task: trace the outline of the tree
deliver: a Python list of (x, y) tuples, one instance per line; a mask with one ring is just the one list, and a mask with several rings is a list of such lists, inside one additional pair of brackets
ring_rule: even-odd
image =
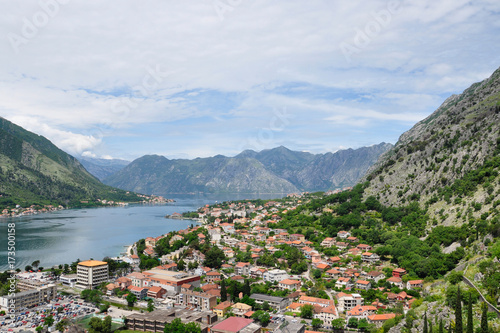
[(180, 260), (177, 262), (177, 266), (178, 270), (183, 271), (186, 265), (184, 261), (185, 260), (180, 259), (182, 260)]
[(227, 300), (227, 293), (225, 281), (226, 280), (222, 279), (221, 284), (221, 302), (223, 302)]
[(349, 318), (348, 325), (349, 327), (356, 328), (358, 327), (358, 319), (354, 317), (350, 317), (352, 318)]
[(306, 304), (301, 307), (300, 316), (302, 318), (311, 319), (313, 315), (313, 306), (310, 304)]
[(487, 317), (488, 307), (484, 301), (481, 305), (482, 313), (481, 317), (480, 330), (481, 333), (488, 333), (488, 319)]
[(444, 327), (442, 318), (441, 317), (439, 324), (439, 328), (438, 333), (444, 333)]
[(340, 318), (337, 319), (333, 320), (332, 320), (331, 324), (333, 329), (338, 330), (343, 329), (345, 324), (344, 319)]
[(221, 267), (222, 265), (223, 260), (226, 258), (223, 251), (216, 246), (213, 246), (205, 255), (205, 259), (204, 263), (206, 267), (207, 266), (211, 268), (215, 268), (217, 269)]
[(467, 315), (467, 333), (474, 333), (473, 324), (473, 319), (472, 300), (472, 293), (469, 292), (468, 308)]
[(65, 319), (64, 319), (60, 321), (56, 324), (55, 328), (60, 332), (64, 332), (65, 329), (68, 324), (69, 324), (67, 320)]
[(42, 326), (38, 326), (34, 329), (39, 333), (42, 332), (43, 328)]
[(137, 297), (132, 293), (129, 293), (126, 298), (127, 302), (129, 307), (133, 307), (135, 302), (137, 301)]
[(314, 270), (313, 271), (313, 276), (315, 279), (319, 279), (320, 278), (322, 273), (321, 270), (317, 269), (316, 269)]
[(186, 324), (182, 323), (181, 319), (180, 318), (176, 318), (170, 323), (165, 324), (164, 333), (201, 333), (201, 329), (198, 323), (192, 322)]
[(463, 333), (462, 313), (461, 299), (460, 292), (460, 287), (458, 287), (456, 302), (455, 309), (455, 332), (458, 333)]
[(29, 265), (25, 266), (25, 271), (33, 271), (33, 267)]
[(321, 327), (323, 323), (323, 320), (322, 320), (318, 318), (314, 318), (314, 320), (313, 318), (311, 324), (314, 329), (317, 329)]
[(251, 317), (256, 320), (260, 322), (263, 327), (267, 326), (270, 321), (270, 314), (267, 312), (262, 310), (258, 310), (253, 313)]
[(54, 319), (52, 315), (50, 315), (46, 317), (44, 323), (45, 326), (50, 327), (53, 325), (54, 321)]
[(147, 311), (150, 312), (154, 311), (155, 307), (154, 308), (154, 303), (152, 299), (150, 299), (148, 300)]
[(423, 333), (428, 333), (428, 324), (427, 315), (426, 311), (425, 311), (423, 323)]
[(36, 260), (32, 262), (31, 267), (32, 265), (35, 269), (36, 270), (37, 270), (40, 263), (40, 260)]
[(244, 296), (246, 295), (250, 296), (251, 292), (251, 289), (250, 284), (248, 279), (245, 279), (244, 285), (242, 291)]

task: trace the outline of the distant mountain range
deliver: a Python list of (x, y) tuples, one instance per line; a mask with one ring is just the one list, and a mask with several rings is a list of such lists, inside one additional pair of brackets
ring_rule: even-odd
[(35, 204), (35, 205), (60, 204), (64, 206), (71, 206), (80, 205), (81, 201), (91, 202), (100, 199), (105, 199), (117, 201), (124, 201), (139, 200), (135, 194), (129, 193), (103, 184), (86, 170), (76, 159), (58, 148), (44, 137), (28, 131), (0, 117), (0, 208), (14, 207), (18, 204), (24, 207)]
[(82, 156), (77, 157), (77, 158), (87, 171), (102, 181), (102, 180), (119, 171), (129, 164), (131, 162), (126, 160), (118, 159), (108, 159), (94, 158)]
[(156, 194), (217, 193), (288, 193), (302, 191), (323, 191), (353, 185), (362, 177), (371, 165), (376, 162), (379, 156), (391, 148), (392, 144), (382, 143), (374, 146), (339, 151), (335, 153), (317, 154), (293, 151), (283, 147), (265, 150), (258, 152), (247, 150), (234, 157), (228, 157), (220, 155), (207, 158), (197, 158), (192, 160), (180, 159), (170, 160), (162, 156), (154, 155), (147, 155), (135, 160), (121, 170), (102, 180), (106, 184), (127, 190)]

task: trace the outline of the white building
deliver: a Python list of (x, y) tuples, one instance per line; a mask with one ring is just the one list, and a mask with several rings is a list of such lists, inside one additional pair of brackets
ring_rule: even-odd
[(278, 282), (289, 278), (289, 277), (288, 273), (284, 270), (274, 269), (275, 270), (270, 270), (264, 273), (263, 278), (264, 281), (274, 283), (275, 281)]
[(108, 267), (108, 263), (102, 261), (92, 260), (87, 261), (79, 262), (77, 268), (77, 280), (76, 287), (83, 289), (92, 289), (102, 283), (108, 281), (109, 277)]

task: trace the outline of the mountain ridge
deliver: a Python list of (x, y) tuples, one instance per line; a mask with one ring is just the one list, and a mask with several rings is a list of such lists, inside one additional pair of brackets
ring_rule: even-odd
[[(377, 145), (333, 153), (319, 154), (315, 155), (307, 152), (297, 152), (282, 146), (257, 152), (250, 150), (246, 150), (233, 157), (218, 155), (206, 158), (197, 158), (192, 160), (182, 159), (170, 159), (157, 155), (145, 155), (132, 162), (125, 168), (103, 180), (106, 184), (129, 190), (160, 194), (175, 193), (181, 194), (197, 192), (218, 193), (286, 193), (305, 191), (323, 191), (345, 186), (352, 186), (376, 160), (379, 154), (390, 148), (392, 144), (382, 143)], [(323, 167), (319, 169), (315, 162), (322, 163)], [(335, 178), (336, 172), (341, 174)]]

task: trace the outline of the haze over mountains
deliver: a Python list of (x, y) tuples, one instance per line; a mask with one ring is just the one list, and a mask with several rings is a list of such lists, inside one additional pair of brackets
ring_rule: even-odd
[(382, 143), (374, 146), (339, 151), (335, 153), (317, 154), (293, 151), (283, 147), (265, 150), (258, 152), (247, 150), (233, 157), (219, 155), (207, 158), (199, 158), (192, 160), (180, 159), (170, 160), (162, 156), (154, 155), (144, 156), (134, 161), (121, 170), (103, 180), (106, 184), (120, 188), (139, 192), (161, 194), (177, 193), (181, 194), (198, 192), (207, 193), (288, 193), (302, 191), (321, 191), (354, 185), (357, 181), (379, 157), (383, 153), (392, 147), (392, 144)]

